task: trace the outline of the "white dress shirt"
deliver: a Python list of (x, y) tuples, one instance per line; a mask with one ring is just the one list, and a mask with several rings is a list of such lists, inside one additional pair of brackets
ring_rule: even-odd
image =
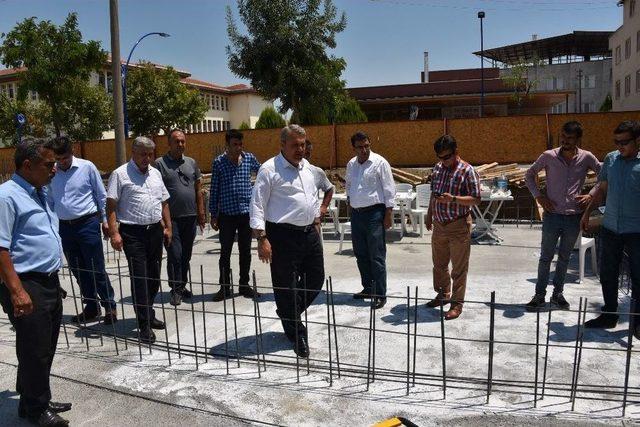
[(250, 206), (250, 225), (252, 229), (265, 230), (265, 222), (284, 223), (300, 226), (306, 226), (312, 224), (319, 215), (316, 179), (316, 175), (310, 164), (304, 158), (297, 167), (286, 160), (282, 153), (263, 163), (259, 171), (253, 188)]
[(352, 158), (347, 164), (346, 177), (346, 192), (349, 199), (349, 204), (354, 208), (362, 208), (378, 204), (383, 204), (388, 208), (393, 208), (396, 189), (390, 165), (386, 159), (379, 155), (371, 151), (368, 160), (361, 164), (358, 162), (357, 157)]
[(61, 220), (73, 220), (89, 214), (99, 212), (102, 221), (106, 221), (105, 205), (106, 201), (106, 192), (100, 175), (94, 164), (90, 161), (73, 156), (71, 165), (66, 171), (58, 168), (50, 184), (49, 194), (56, 213)]
[(142, 173), (136, 164), (131, 160), (126, 164), (118, 167), (110, 176), (107, 188), (107, 198), (115, 200), (117, 204), (116, 214), (119, 222), (125, 224), (148, 225), (158, 223), (162, 217), (162, 202), (169, 200), (169, 194), (163, 182), (161, 173), (150, 165), (146, 173)]

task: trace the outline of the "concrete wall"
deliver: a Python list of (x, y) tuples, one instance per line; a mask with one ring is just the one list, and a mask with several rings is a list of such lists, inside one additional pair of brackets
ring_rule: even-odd
[(258, 95), (251, 93), (246, 93), (232, 96), (230, 102), (230, 109), (231, 113), (230, 118), (232, 128), (238, 128), (242, 122), (245, 122), (253, 129), (259, 118), (261, 112), (268, 107), (273, 107), (273, 103), (263, 99)]
[[(310, 126), (306, 128), (308, 137), (314, 144), (312, 163), (325, 168), (344, 167), (354, 154), (349, 138), (360, 129), (369, 135), (373, 150), (387, 158), (393, 166), (431, 166), (437, 161), (433, 149), (433, 142), (446, 131), (455, 136), (458, 141), (461, 157), (473, 164), (496, 162), (503, 163), (532, 163), (547, 147), (548, 140), (554, 148), (558, 143), (561, 126), (569, 120), (578, 120), (584, 126), (583, 148), (591, 151), (600, 159), (616, 148), (612, 142), (614, 128), (623, 120), (640, 120), (640, 111), (629, 112), (574, 114), (559, 114), (444, 120), (363, 123), (331, 126)], [(209, 172), (213, 158), (225, 150), (224, 132), (188, 134), (186, 154), (196, 159), (203, 172)], [(280, 151), (280, 129), (244, 130), (244, 149), (254, 153), (262, 163)], [(94, 162), (101, 171), (108, 172), (115, 167), (115, 149), (113, 140), (101, 140), (77, 144), (76, 153)], [(0, 149), (0, 173), (13, 168), (13, 148)], [(168, 149), (166, 137), (159, 136), (155, 138), (158, 156), (163, 155)], [(131, 140), (127, 140), (127, 153), (130, 152)]]
[[(612, 85), (613, 111), (628, 111), (640, 109), (640, 91), (636, 89), (640, 83), (637, 82), (640, 77), (640, 47), (638, 44), (640, 37), (638, 33), (640, 30), (640, 4), (636, 2), (634, 15), (630, 17), (630, 1), (624, 2), (623, 19), (623, 25), (609, 38), (609, 46), (612, 51), (614, 56)], [(629, 59), (625, 57), (625, 42), (629, 39), (631, 43), (631, 50)], [(630, 79), (630, 93), (625, 95), (625, 79), (628, 75)], [(620, 94), (619, 98), (615, 96), (615, 85), (618, 80), (620, 83)], [(616, 49), (620, 47), (620, 61), (616, 64)]]

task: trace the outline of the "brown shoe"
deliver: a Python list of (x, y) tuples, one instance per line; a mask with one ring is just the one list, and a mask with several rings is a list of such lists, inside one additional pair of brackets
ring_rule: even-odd
[(450, 308), (445, 315), (445, 320), (453, 320), (457, 318), (461, 315), (463, 306), (462, 305), (462, 304), (457, 303), (453, 303)]
[(117, 313), (115, 309), (106, 312), (102, 322), (106, 325), (110, 325), (116, 323), (118, 319), (117, 318)]
[(450, 302), (443, 294), (439, 293), (438, 293), (435, 298), (427, 303), (426, 304), (427, 307), (432, 308), (443, 306), (449, 303)]

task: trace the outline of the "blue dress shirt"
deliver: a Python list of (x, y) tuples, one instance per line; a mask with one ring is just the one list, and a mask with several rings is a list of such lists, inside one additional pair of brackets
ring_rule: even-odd
[(10, 180), (0, 185), (0, 247), (8, 249), (16, 272), (20, 273), (31, 272), (50, 273), (59, 270), (62, 265), (62, 249), (60, 237), (58, 233), (59, 222), (48, 201), (47, 189), (43, 188), (39, 191), (19, 175), (14, 174)]
[(66, 171), (58, 169), (50, 185), (50, 191), (49, 195), (52, 200), (54, 209), (58, 217), (63, 220), (73, 220), (92, 213), (99, 212), (103, 221), (106, 221), (105, 209), (106, 203), (106, 191), (99, 173), (94, 164), (90, 161), (73, 157), (71, 166)]
[(230, 161), (225, 153), (218, 156), (213, 162), (212, 170), (209, 207), (212, 217), (217, 217), (221, 214), (228, 215), (233, 215), (248, 214), (252, 191), (251, 182), (251, 172), (257, 172), (260, 168), (260, 164), (254, 155), (246, 152), (242, 152), (239, 165), (235, 165)]
[(608, 154), (605, 158), (599, 175), (598, 180), (607, 182), (606, 208), (603, 220), (603, 226), (615, 233), (640, 233), (640, 157), (629, 159), (624, 159), (617, 150)]

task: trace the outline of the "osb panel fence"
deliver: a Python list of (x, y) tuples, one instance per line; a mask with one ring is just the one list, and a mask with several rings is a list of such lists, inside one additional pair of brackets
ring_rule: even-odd
[[(505, 163), (532, 163), (547, 146), (557, 146), (562, 124), (570, 120), (576, 120), (582, 123), (584, 130), (582, 147), (591, 151), (600, 159), (615, 148), (612, 142), (612, 131), (622, 120), (640, 120), (640, 111), (629, 112), (518, 116), (475, 119), (382, 122), (306, 127), (308, 135), (314, 146), (312, 162), (326, 168), (343, 167), (354, 155), (349, 138), (360, 129), (369, 135), (373, 150), (384, 156), (395, 166), (432, 166), (437, 160), (433, 150), (433, 142), (446, 131), (456, 137), (462, 157), (473, 164), (494, 162)], [(187, 154), (195, 159), (203, 171), (209, 172), (213, 158), (224, 151), (224, 132), (187, 134)], [(253, 152), (262, 163), (277, 153), (280, 147), (280, 129), (245, 130), (245, 150)], [(76, 154), (94, 162), (101, 171), (108, 172), (115, 167), (115, 151), (114, 140), (81, 142), (76, 149)], [(0, 164), (5, 172), (13, 167), (13, 148), (0, 149)], [(158, 157), (168, 149), (166, 136), (155, 137)], [(127, 140), (127, 153), (131, 146), (131, 140)]]

